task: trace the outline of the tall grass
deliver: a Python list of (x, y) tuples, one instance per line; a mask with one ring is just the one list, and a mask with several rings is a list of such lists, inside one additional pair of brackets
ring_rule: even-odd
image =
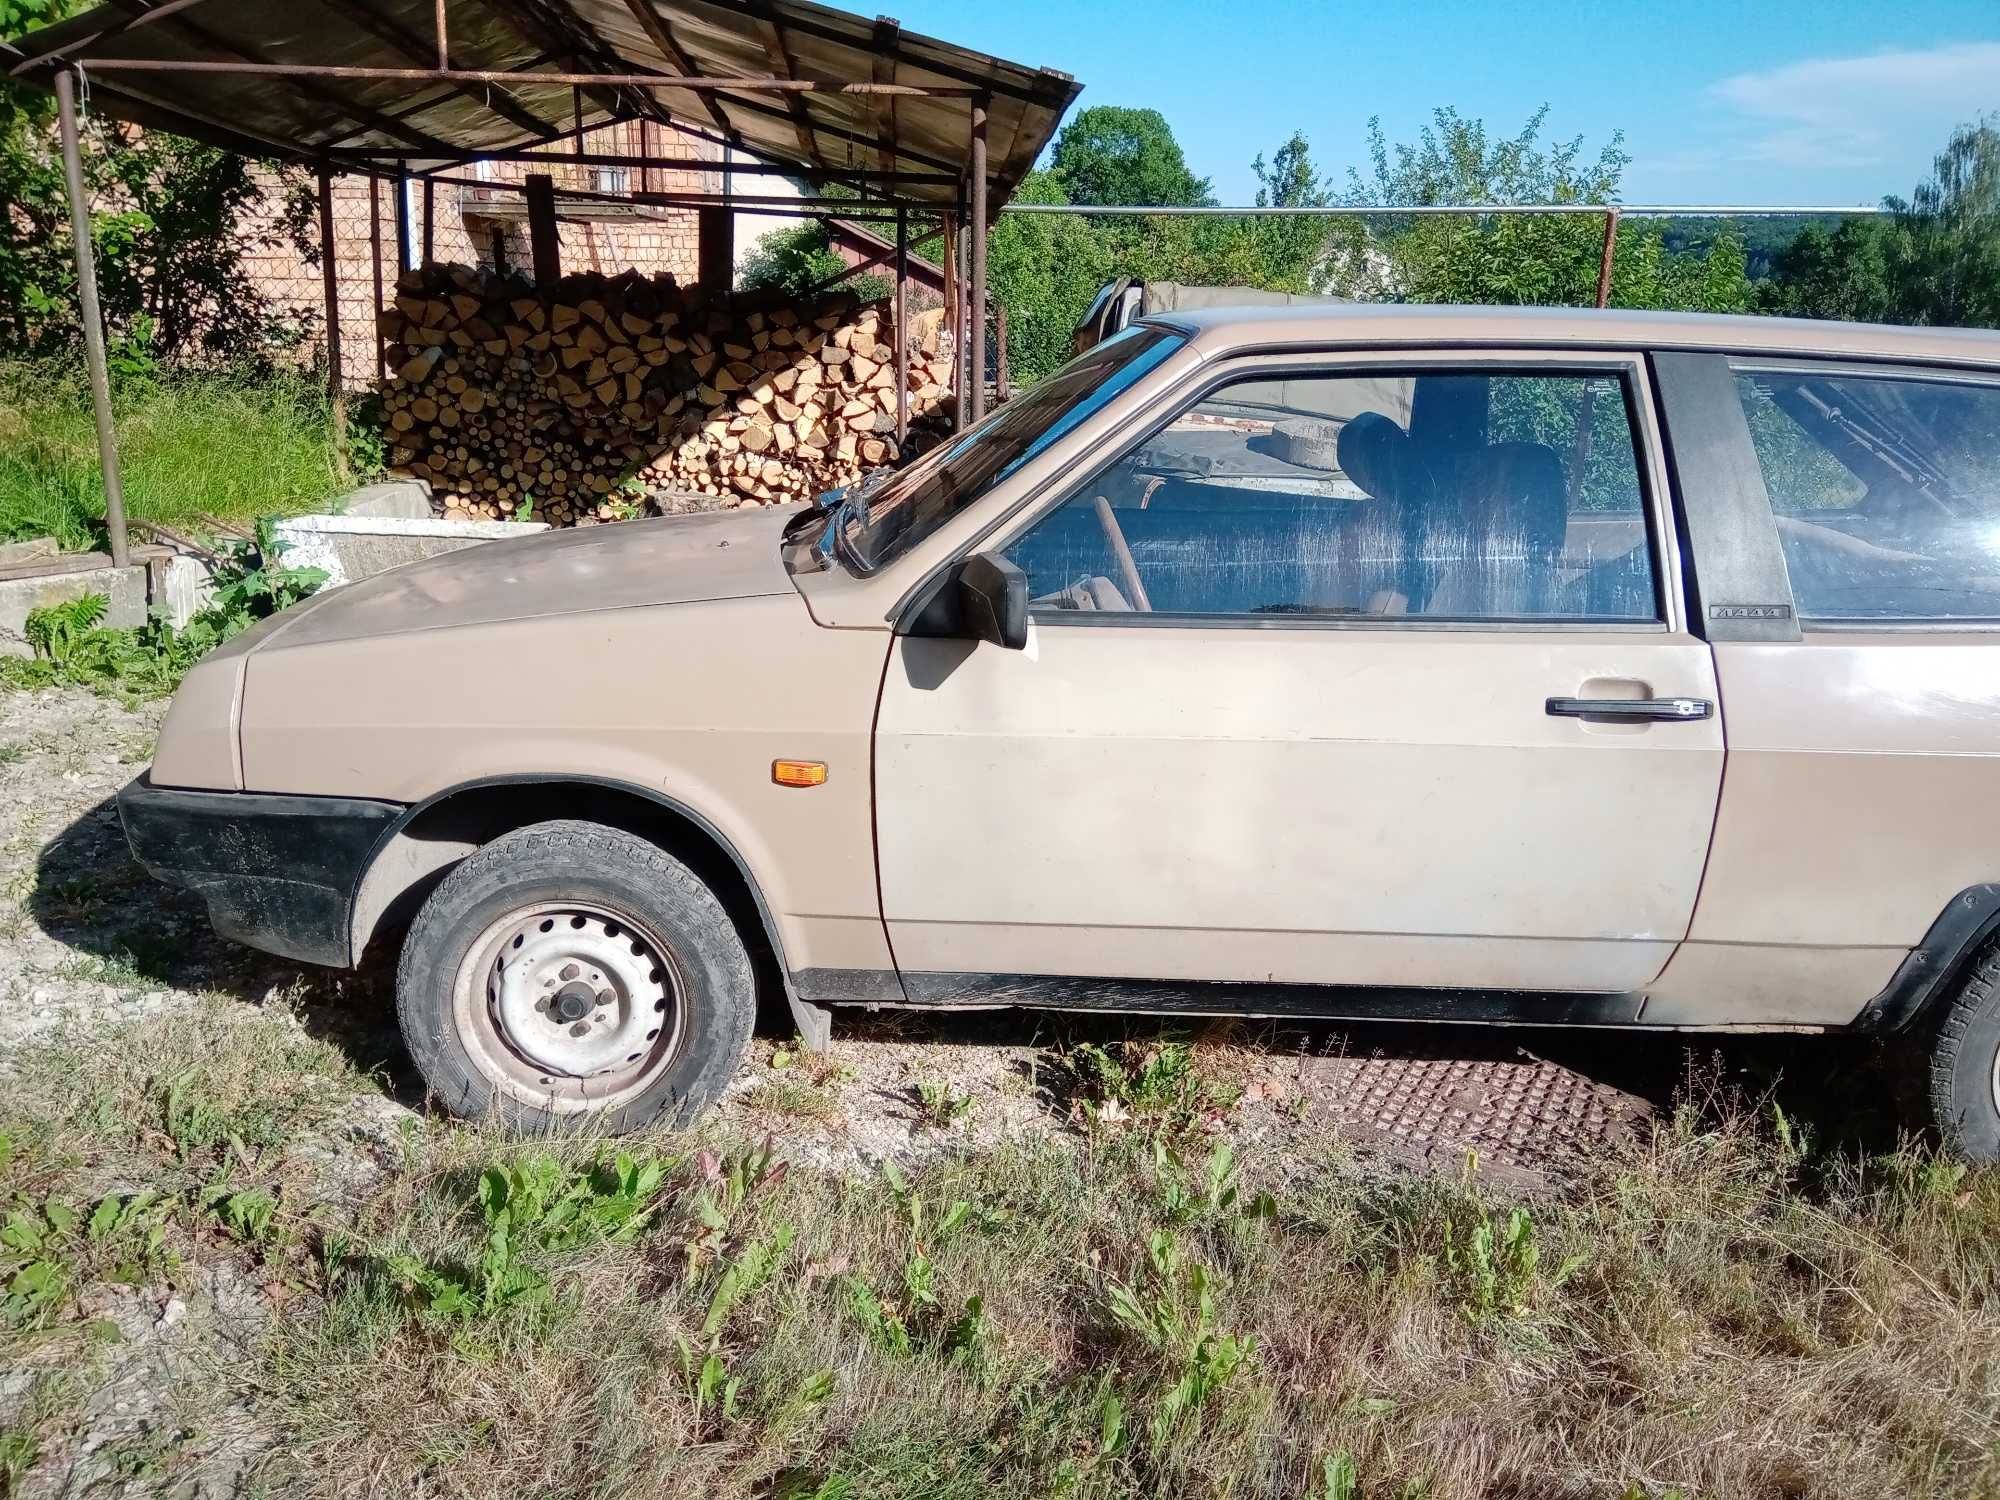
[[(258, 516), (302, 511), (323, 503), (341, 488), (329, 405), (308, 375), (281, 371), (273, 374), (191, 373), (123, 383), (113, 395), (128, 516), (197, 529), (203, 517), (244, 525)], [(62, 365), (0, 362), (0, 541), (53, 535), (64, 550), (85, 550), (103, 544), (104, 496), (89, 389), (80, 372)]]
[[(191, 1397), (253, 1413), (273, 1439), (252, 1492), (486, 1500), (505, 1495), (813, 1500), (1841, 1500), (2000, 1495), (2000, 1173), (1911, 1146), (1881, 1155), (1818, 1145), (1788, 1117), (1704, 1081), (1643, 1143), (1605, 1152), (1544, 1193), (1525, 1197), (1465, 1169), (1415, 1177), (1370, 1171), (1336, 1138), (1283, 1152), (1138, 1123), (967, 1150), (919, 1169), (831, 1174), (717, 1124), (696, 1132), (506, 1143), (479, 1127), (413, 1119), (371, 1148), (343, 1134), (353, 1101), (373, 1091), (345, 1049), (313, 1036), (279, 1004), (255, 1008), (211, 1003), (15, 1049), (0, 1070), (0, 1370), (45, 1369), (95, 1335), (124, 1240), (100, 1244), (78, 1226), (137, 1183), (162, 1234), (140, 1282), (265, 1288), (267, 1331), (186, 1384)], [(0, 1463), (46, 1439), (54, 1481), (69, 1420), (0, 1404)], [(64, 1296), (38, 1296), (16, 1269), (32, 1253), (57, 1268)]]

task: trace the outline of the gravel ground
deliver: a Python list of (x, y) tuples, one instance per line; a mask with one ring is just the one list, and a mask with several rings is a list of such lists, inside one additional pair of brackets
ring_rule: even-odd
[[(127, 1022), (221, 1009), (225, 1017), (276, 1017), (342, 1052), (381, 1088), (352, 1101), (312, 1138), (292, 1148), (319, 1193), (356, 1202), (421, 1122), (422, 1102), (379, 988), (242, 950), (214, 937), (197, 900), (154, 884), (127, 859), (112, 797), (149, 759), (164, 705), (128, 707), (78, 691), (0, 695), (0, 1078), (23, 1047), (52, 1041), (74, 1044)], [(1476, 1169), (1531, 1194), (1558, 1185), (1566, 1162), (1614, 1148), (1666, 1100), (1688, 1064), (1672, 1038), (1622, 1038), (1609, 1047), (1554, 1034), (1486, 1032), (1450, 1027), (1210, 1027), (1190, 1037), (1202, 1077), (1215, 1093), (1203, 1127), (1280, 1164), (1291, 1144), (1345, 1137), (1361, 1171)], [(1059, 1058), (1079, 1039), (1149, 1049), (1180, 1028), (1000, 1012), (957, 1016), (861, 1016), (837, 1019), (832, 1054), (809, 1058), (780, 1035), (761, 1036), (720, 1111), (723, 1123), (774, 1137), (790, 1160), (837, 1170), (947, 1156), (1027, 1134), (1079, 1136), (1081, 1103), (1067, 1086)], [(231, 1493), (274, 1438), (258, 1417), (256, 1396), (217, 1373), (241, 1368), (283, 1295), (224, 1260), (159, 1285), (115, 1289), (91, 1311), (118, 1334), (96, 1357), (60, 1452), (44, 1450), (28, 1481), (61, 1493), (158, 1493), (160, 1476), (148, 1453), (171, 1438), (175, 1493)], [(0, 1430), (46, 1393), (45, 1358), (32, 1350), (0, 1375)]]

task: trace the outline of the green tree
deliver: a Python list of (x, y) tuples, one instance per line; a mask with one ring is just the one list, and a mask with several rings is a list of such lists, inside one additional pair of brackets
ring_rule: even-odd
[[(1328, 220), (1316, 216), (1251, 219), (1244, 224), (1250, 273), (1257, 277), (1255, 284), (1271, 290), (1302, 292), (1318, 291), (1327, 275)], [(1322, 208), (1335, 203), (1335, 193), (1313, 165), (1306, 136), (1296, 131), (1274, 154), (1268, 166), (1261, 155), (1252, 162), (1259, 184), (1254, 203), (1260, 207)]]
[[(162, 132), (136, 130), (93, 116), (83, 121), (82, 144), (103, 307), (110, 337), (128, 363), (141, 364), (153, 356), (252, 358), (301, 336), (299, 320), (273, 306), (246, 274), (243, 254), (257, 242), (246, 229), (248, 209), (268, 190), (282, 197), (288, 210), (264, 236), (291, 235), (315, 262), (318, 250), (305, 235), (313, 203), (303, 172), (249, 160)], [(0, 82), (0, 200), (9, 211), (0, 215), (0, 351), (35, 354), (66, 351), (81, 339), (67, 196), (51, 97), (23, 85)], [(0, 35), (16, 36), (80, 8), (71, 0), (0, 0)]]
[(1050, 169), (1072, 204), (1099, 206), (1132, 205), (1198, 206), (1212, 203), (1209, 180), (1194, 176), (1170, 127), (1158, 110), (1099, 106), (1082, 111), (1060, 132), (1052, 151)]
[(1809, 225), (1772, 258), (1770, 275), (1759, 285), (1758, 308), (1770, 314), (1874, 322), (1896, 321), (1896, 308), (1890, 261), (1892, 229), (1883, 219), (1851, 218), (1830, 229), (1822, 224)]
[(1809, 225), (1773, 260), (1772, 276), (1760, 286), (1760, 306), (1765, 311), (1788, 315), (1921, 325), (2000, 327), (2000, 130), (1990, 118), (1958, 128), (1934, 162), (1932, 175), (1916, 187), (1909, 199), (1886, 198), (1882, 217), (1848, 218), (1834, 228)]
[(1947, 326), (2000, 326), (2000, 130), (1990, 118), (1957, 129), (1934, 163), (1932, 178), (1917, 186), (1910, 200), (1887, 199), (1894, 231), (1893, 264), (1899, 321)]
[[(1008, 309), (1010, 377), (1028, 384), (1045, 377), (1070, 357), (1069, 335), (1099, 287), (1116, 273), (1112, 245), (1093, 220), (1074, 215), (1004, 214), (989, 238), (988, 269), (990, 294)], [(1059, 179), (1050, 171), (1030, 172), (1013, 195), (1016, 202), (1061, 204), (1070, 202)]]
[[(1352, 295), (1417, 302), (1582, 305), (1594, 303), (1602, 249), (1603, 220), (1595, 215), (1466, 215), (1347, 222), (1333, 227), (1328, 283)], [(1512, 206), (1616, 203), (1628, 156), (1617, 133), (1590, 158), (1580, 137), (1544, 145), (1540, 139), (1547, 112), (1544, 106), (1514, 136), (1495, 139), (1482, 121), (1439, 108), (1414, 143), (1389, 145), (1378, 121), (1369, 124), (1370, 173), (1350, 170), (1345, 202), (1394, 206), (1489, 205)], [(1698, 251), (1675, 253), (1664, 248), (1661, 225), (1633, 222), (1621, 226), (1613, 261), (1612, 305), (1730, 311), (1749, 305), (1741, 241), (1724, 233)]]
[[(799, 297), (840, 274), (848, 263), (832, 248), (826, 226), (815, 219), (767, 232), (755, 244), (738, 272), (738, 285), (745, 290), (768, 290)], [(889, 295), (894, 287), (886, 277), (862, 273), (842, 285), (864, 302)]]

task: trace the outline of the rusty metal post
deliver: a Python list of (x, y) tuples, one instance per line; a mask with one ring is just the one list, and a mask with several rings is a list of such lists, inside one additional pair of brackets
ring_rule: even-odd
[(426, 176), (423, 183), (423, 219), (421, 249), (423, 263), (430, 264), (434, 259), (435, 189), (436, 184), (433, 178)]
[(344, 386), (338, 289), (337, 256), (333, 202), (333, 182), (330, 166), (322, 163), (318, 177), (323, 290), (325, 303), (328, 392), (336, 450), (344, 474), (347, 462)]
[(435, 34), (437, 53), (437, 66), (439, 71), (448, 71), (451, 66), (449, 50), (447, 11), (447, 0), (435, 0)]
[(726, 206), (704, 206), (697, 209), (697, 283), (706, 289), (714, 289), (713, 294), (719, 296), (729, 292), (733, 279), (734, 250), (733, 239), (733, 214)]
[(1614, 255), (1621, 210), (1612, 207), (1606, 213), (1595, 307), (1602, 309), (1608, 307), (1611, 290)]
[(378, 376), (387, 373), (388, 349), (386, 335), (381, 328), (379, 315), (384, 304), (382, 261), (383, 246), (379, 192), (380, 180), (371, 173), (368, 177), (370, 204), (370, 233), (372, 288), (371, 324), (375, 326), (377, 347), (376, 372)]
[(959, 376), (951, 383), (958, 387), (958, 396), (952, 405), (952, 430), (963, 433), (973, 404), (967, 376), (970, 371), (970, 326), (966, 319), (966, 216), (959, 213), (953, 221), (956, 232), (952, 238), (952, 366)]
[(899, 206), (896, 213), (895, 285), (894, 304), (896, 364), (896, 431), (899, 450), (908, 438), (908, 404), (909, 332), (907, 297), (908, 275), (908, 209)]
[(82, 326), (105, 494), (107, 532), (113, 564), (123, 568), (129, 561), (129, 543), (115, 426), (113, 416), (103, 324), (96, 279), (90, 210), (84, 187), (73, 73), (66, 67), (56, 73), (55, 88), (59, 107), (61, 146), (70, 207)]
[(524, 182), (533, 275), (537, 285), (551, 287), (561, 277), (561, 254), (552, 178), (548, 174), (527, 174)]
[(971, 273), (969, 358), (970, 368), (970, 414), (974, 422), (983, 417), (986, 407), (986, 334), (988, 202), (987, 163), (988, 100), (983, 96), (972, 100), (970, 157), (971, 189), (971, 236), (970, 251)]
[(996, 365), (995, 404), (1002, 404), (1009, 398), (1010, 378), (1008, 355), (1008, 317), (1006, 303), (1000, 302), (994, 307), (995, 327), (995, 361)]

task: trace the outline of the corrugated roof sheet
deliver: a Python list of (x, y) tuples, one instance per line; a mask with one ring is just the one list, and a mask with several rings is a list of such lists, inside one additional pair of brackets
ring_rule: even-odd
[[(1068, 75), (1009, 62), (804, 0), (447, 0), (447, 29), (454, 70), (520, 73), (519, 84), (92, 68), (108, 60), (255, 62), (293, 67), (433, 68), (436, 61), (434, 0), (118, 0), (15, 40), (10, 65), (28, 80), (48, 82), (60, 60), (81, 66), (98, 111), (233, 147), (301, 157), (415, 153), (413, 167), (536, 144), (579, 123), (571, 85), (535, 81), (536, 72), (660, 74), (660, 88), (590, 87), (582, 90), (582, 124), (600, 124), (662, 108), (678, 122), (737, 138), (745, 149), (768, 160), (818, 169), (964, 174), (970, 163), (969, 99), (904, 95), (726, 90), (707, 95), (671, 87), (670, 78), (791, 78), (829, 84), (890, 84), (988, 91), (988, 190), (995, 207), (1011, 195), (1080, 89)], [(910, 201), (951, 202), (959, 195), (954, 183), (902, 183), (892, 195)]]

